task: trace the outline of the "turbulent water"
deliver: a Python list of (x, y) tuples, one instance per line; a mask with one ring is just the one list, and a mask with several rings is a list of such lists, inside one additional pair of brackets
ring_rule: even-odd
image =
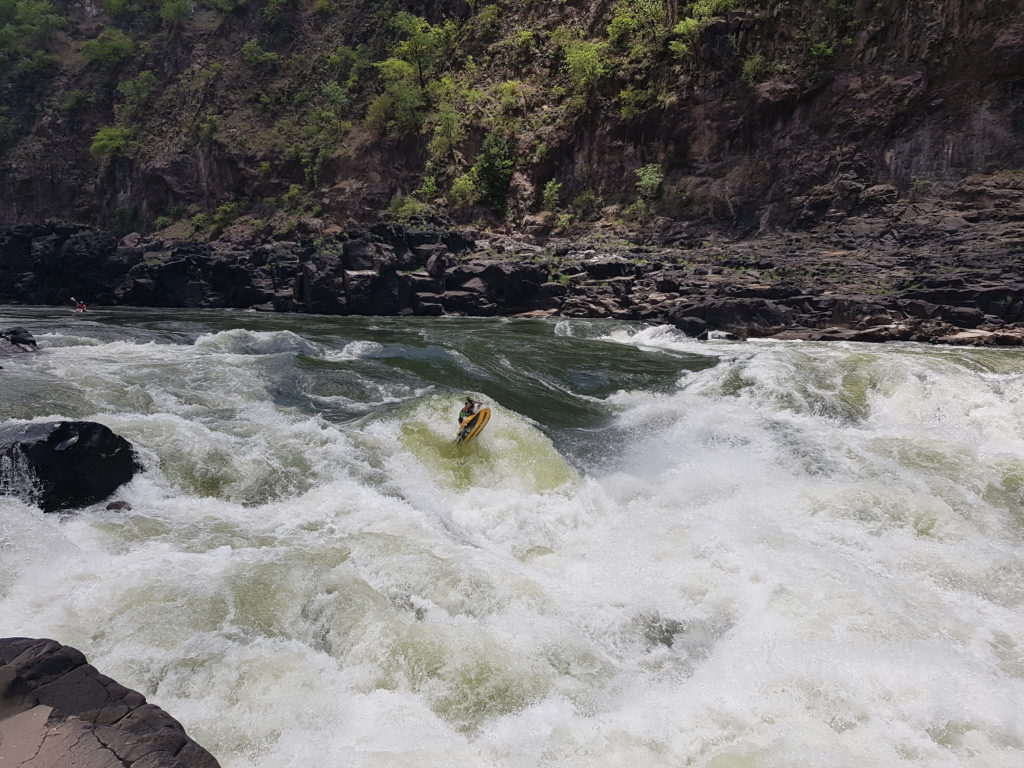
[[(670, 329), (587, 321), (351, 319), (222, 312), (108, 311), (76, 316), (57, 310), (0, 308), (0, 326), (25, 325), (46, 351), (0, 361), (0, 421), (82, 417), (105, 423), (137, 445), (147, 470), (118, 493), (133, 510), (53, 516), (13, 499), (0, 499), (0, 635), (48, 636), (82, 649), (97, 667), (167, 709), (228, 768), (360, 766), (705, 766), (712, 768), (1024, 766), (1024, 352), (895, 345), (695, 342)], [(456, 412), (466, 394), (488, 402), (495, 414), (475, 445), (455, 447)]]

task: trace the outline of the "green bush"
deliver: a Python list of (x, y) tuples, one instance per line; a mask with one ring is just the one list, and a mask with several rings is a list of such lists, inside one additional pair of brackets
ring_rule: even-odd
[(629, 120), (639, 115), (644, 112), (654, 95), (651, 90), (639, 90), (629, 85), (628, 87), (620, 91), (617, 98), (620, 113), (623, 118)]
[(66, 26), (66, 21), (48, 0), (0, 0), (0, 64), (4, 64), (4, 59), (30, 55), (46, 43), (53, 32)]
[(269, 21), (277, 20), (282, 13), (292, 0), (267, 0), (265, 7), (264, 5), (263, 16)]
[(191, 0), (165, 0), (159, 10), (159, 16), (164, 23), (170, 26), (176, 26), (188, 18), (192, 11), (192, 5)]
[(742, 66), (741, 80), (751, 87), (764, 81), (772, 74), (773, 68), (763, 55), (759, 54), (752, 54), (745, 59)]
[(619, 50), (628, 51), (633, 58), (641, 58), (653, 54), (662, 43), (666, 34), (664, 23), (665, 12), (662, 0), (618, 0), (613, 7), (613, 16), (607, 29), (607, 33), (610, 43)]
[(432, 136), (428, 146), (428, 150), (431, 161), (438, 162), (454, 161), (456, 151), (466, 136), (461, 112), (451, 102), (445, 102), (440, 104), (432, 118), (433, 126)]
[(205, 213), (198, 213), (191, 217), (190, 222), (193, 228), (194, 233), (199, 233), (209, 228), (212, 222), (210, 216)]
[(413, 193), (422, 200), (429, 201), (434, 200), (439, 195), (439, 190), (436, 179), (433, 175), (426, 175), (423, 180), (420, 187)]
[(415, 72), (416, 81), (421, 88), (425, 88), (428, 80), (432, 77), (438, 64), (443, 61), (454, 33), (454, 27), (432, 25), (422, 18), (404, 11), (396, 14), (392, 22), (393, 26), (403, 35), (403, 39), (393, 48), (392, 56), (410, 64)]
[(134, 78), (121, 82), (118, 86), (118, 90), (124, 98), (124, 113), (128, 120), (136, 120), (142, 117), (149, 103), (156, 82), (156, 78), (152, 71), (146, 70), (141, 72)]
[(157, 216), (154, 222), (154, 230), (162, 230), (168, 228), (173, 223), (171, 218), (165, 215)]
[(462, 174), (454, 179), (446, 197), (448, 204), (454, 208), (465, 208), (471, 206), (477, 201), (478, 197), (477, 182), (471, 170), (469, 172)]
[(114, 126), (106, 126), (101, 128), (94, 134), (90, 147), (90, 153), (99, 161), (105, 160), (119, 153), (126, 152), (136, 145), (134, 129)]
[(281, 198), (281, 205), (285, 210), (300, 211), (306, 207), (307, 199), (301, 185), (295, 184), (291, 184), (288, 191)]
[(498, 212), (504, 212), (506, 205), (506, 201), (514, 167), (514, 161), (512, 148), (508, 141), (491, 132), (485, 139), (480, 153), (474, 163), (473, 170), (480, 196), (480, 202)]
[(321, 87), (321, 95), (324, 101), (333, 106), (339, 107), (345, 105), (348, 100), (348, 92), (336, 81), (331, 81), (324, 83)]
[(564, 51), (566, 68), (573, 88), (580, 92), (586, 92), (592, 89), (596, 84), (608, 71), (608, 66), (605, 54), (605, 44), (580, 40), (576, 40), (567, 44)]
[(553, 212), (559, 210), (561, 203), (560, 199), (562, 184), (554, 179), (550, 179), (546, 184), (543, 191), (542, 204), (544, 210)]
[(642, 221), (649, 216), (649, 210), (646, 202), (642, 199), (638, 199), (623, 209), (620, 217), (625, 221), (638, 222)]
[(423, 202), (414, 198), (401, 196), (399, 195), (394, 198), (389, 206), (389, 211), (394, 217), (400, 221), (407, 222), (414, 218), (424, 215), (430, 211), (430, 206)]
[(195, 130), (197, 138), (204, 143), (210, 143), (213, 139), (219, 126), (220, 120), (220, 116), (212, 112), (206, 112), (203, 116), (196, 124)]
[(93, 102), (93, 97), (80, 90), (71, 90), (63, 93), (56, 104), (57, 109), (63, 112), (74, 112)]
[(419, 131), (423, 123), (426, 100), (424, 89), (420, 87), (416, 79), (416, 68), (407, 61), (393, 57), (376, 64), (385, 85), (384, 91), (372, 100), (367, 110), (366, 121), (370, 127), (381, 132), (397, 135)]
[(245, 64), (253, 69), (262, 70), (266, 70), (271, 68), (279, 62), (280, 56), (276, 53), (265, 51), (255, 39), (249, 39), (241, 48), (242, 57)]
[(637, 181), (635, 185), (642, 198), (653, 199), (658, 195), (661, 185), (664, 180), (664, 172), (661, 166), (657, 164), (647, 164), (636, 170)]
[(117, 29), (107, 28), (98, 37), (82, 44), (81, 50), (84, 56), (91, 62), (106, 67), (113, 67), (132, 57), (135, 52), (135, 44), (129, 36)]
[(821, 65), (828, 64), (834, 58), (835, 52), (835, 44), (824, 41), (819, 41), (809, 45), (809, 53), (812, 59), (817, 63)]
[(737, 5), (737, 0), (696, 0), (690, 7), (689, 12), (690, 16), (699, 20), (708, 20), (722, 15), (733, 9)]
[(575, 198), (572, 203), (572, 207), (575, 213), (583, 220), (592, 220), (598, 217), (604, 204), (603, 198), (592, 190), (586, 190)]

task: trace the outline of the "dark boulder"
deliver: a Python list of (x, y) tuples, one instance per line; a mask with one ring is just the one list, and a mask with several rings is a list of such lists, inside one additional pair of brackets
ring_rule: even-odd
[(620, 257), (595, 257), (582, 262), (582, 266), (588, 275), (594, 279), (606, 279), (624, 276), (632, 276), (636, 274), (636, 263)]
[(0, 493), (19, 496), (37, 504), (45, 512), (83, 507), (108, 497), (121, 485), (131, 480), (139, 466), (135, 453), (130, 443), (103, 425), (91, 422), (49, 422), (0, 427)]
[(686, 327), (692, 327), (693, 318), (703, 320), (707, 325), (707, 329), (725, 331), (741, 336), (765, 336), (780, 332), (794, 323), (795, 313), (792, 308), (763, 299), (743, 298), (730, 298), (726, 299), (713, 299), (697, 303), (682, 303), (670, 312), (668, 320), (686, 333)]
[(78, 650), (48, 639), (4, 638), (0, 640), (0, 761), (21, 768), (216, 768), (220, 765), (208, 751), (189, 738), (181, 724), (160, 708), (147, 703), (144, 696), (123, 686), (96, 670)]
[(681, 331), (689, 337), (702, 339), (707, 337), (708, 329), (707, 323), (699, 317), (687, 316), (673, 318), (675, 326)]
[(28, 352), (33, 352), (38, 351), (37, 343), (32, 335), (24, 328), (16, 327), (0, 331), (0, 356)]

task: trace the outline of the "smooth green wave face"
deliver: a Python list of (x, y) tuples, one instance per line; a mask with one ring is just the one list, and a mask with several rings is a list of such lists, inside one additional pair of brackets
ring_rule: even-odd
[[(23, 325), (36, 334), (44, 353), (0, 359), (0, 422), (79, 417), (103, 422), (135, 443), (147, 469), (118, 493), (133, 509), (50, 515), (13, 498), (0, 498), (0, 635), (49, 636), (82, 649), (96, 666), (168, 710), (228, 768), (370, 766), (696, 766), (708, 768), (1024, 765), (1024, 352), (897, 345), (697, 342), (669, 328), (596, 321), (340, 318), (216, 311), (109, 310), (76, 316), (59, 310), (0, 308), (0, 327)], [(468, 395), (492, 407), (492, 419), (476, 441), (456, 446), (457, 413)]]

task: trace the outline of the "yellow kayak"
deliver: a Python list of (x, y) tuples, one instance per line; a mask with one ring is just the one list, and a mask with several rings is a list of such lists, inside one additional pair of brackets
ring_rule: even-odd
[(489, 421), (491, 412), (489, 408), (485, 407), (475, 413), (465, 418), (460, 424), (458, 433), (456, 439), (456, 443), (467, 442), (474, 439), (483, 429)]

